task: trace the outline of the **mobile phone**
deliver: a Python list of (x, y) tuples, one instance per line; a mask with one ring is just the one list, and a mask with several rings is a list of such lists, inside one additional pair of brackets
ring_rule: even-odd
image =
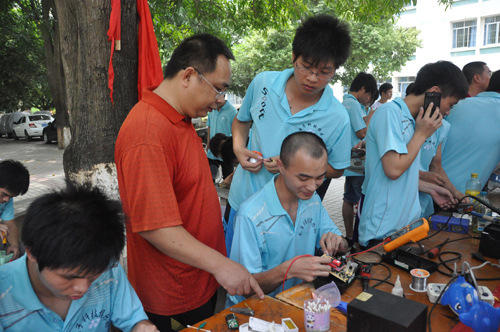
[(433, 105), (430, 116), (431, 118), (433, 115), (435, 110), (440, 107), (441, 96), (441, 92), (427, 92), (425, 93), (424, 104), (424, 115), (427, 110), (427, 109), (432, 101)]

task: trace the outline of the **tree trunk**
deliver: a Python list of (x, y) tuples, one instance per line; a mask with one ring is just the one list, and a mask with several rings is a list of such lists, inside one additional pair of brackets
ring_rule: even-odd
[(66, 148), (70, 142), (71, 136), (70, 122), (66, 98), (65, 82), (60, 49), (60, 36), (57, 11), (53, 0), (41, 0), (42, 7), (43, 23), (39, 26), (44, 40), (44, 44), (46, 59), (46, 64), (49, 87), (56, 110), (56, 114), (58, 135), (58, 147), (62, 149)]
[(67, 103), (71, 120), (72, 138), (64, 153), (63, 162), (66, 177), (80, 183), (87, 181), (105, 190), (111, 197), (118, 198), (116, 170), (114, 162), (114, 145), (121, 125), (128, 113), (137, 101), (137, 77), (138, 59), (137, 26), (138, 20), (135, 0), (122, 0), (122, 51), (114, 51), (113, 66), (115, 73), (113, 98), (116, 104), (111, 103), (108, 86), (108, 71), (111, 43), (106, 40), (112, 3), (108, 0), (54, 0), (59, 22), (62, 61), (65, 79)]

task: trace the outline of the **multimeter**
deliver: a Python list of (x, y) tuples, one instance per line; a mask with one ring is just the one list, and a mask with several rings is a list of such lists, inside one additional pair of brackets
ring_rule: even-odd
[(405, 244), (411, 241), (416, 242), (426, 237), (429, 230), (429, 226), (428, 221), (424, 218), (418, 219), (420, 220), (415, 221), (395, 232), (386, 238), (385, 237), (384, 242), (389, 242), (383, 245), (385, 251), (388, 252), (392, 251)]

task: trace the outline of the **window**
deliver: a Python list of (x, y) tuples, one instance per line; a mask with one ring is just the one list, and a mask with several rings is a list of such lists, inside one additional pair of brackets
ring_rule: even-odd
[(485, 18), (484, 35), (484, 45), (487, 45), (500, 43), (500, 16), (497, 16), (493, 17)]
[(401, 98), (404, 98), (406, 95), (406, 90), (409, 85), (415, 81), (415, 77), (399, 77), (398, 80), (398, 91), (400, 92), (401, 96)]
[(453, 23), (453, 37), (452, 46), (453, 48), (474, 47), (476, 46), (476, 39), (477, 23), (475, 19), (470, 21), (459, 22)]

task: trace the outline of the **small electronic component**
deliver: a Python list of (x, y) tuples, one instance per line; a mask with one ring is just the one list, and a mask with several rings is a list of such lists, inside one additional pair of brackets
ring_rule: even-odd
[(239, 325), (237, 321), (237, 319), (234, 313), (225, 316), (226, 322), (229, 330), (237, 330), (239, 329)]

